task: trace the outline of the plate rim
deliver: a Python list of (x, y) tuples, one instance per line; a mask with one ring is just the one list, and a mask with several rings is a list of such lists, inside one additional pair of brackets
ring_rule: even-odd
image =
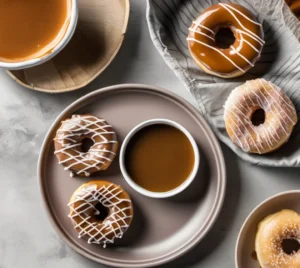
[(59, 94), (76, 91), (81, 89), (88, 85), (92, 82), (99, 76), (103, 73), (112, 62), (119, 52), (125, 38), (125, 35), (127, 31), (129, 22), (130, 10), (130, 0), (123, 0), (125, 3), (124, 17), (123, 26), (120, 36), (120, 39), (118, 44), (116, 48), (111, 55), (109, 59), (104, 66), (100, 69), (92, 76), (81, 84), (77, 86), (74, 86), (59, 90), (55, 90), (47, 89), (39, 87), (32, 86), (26, 83), (25, 83), (19, 79), (14, 75), (12, 70), (6, 70), (6, 72), (10, 78), (11, 78), (20, 85), (26, 88), (36, 91), (46, 93), (55, 94)]
[[(55, 231), (64, 242), (76, 252), (87, 258), (96, 262), (111, 266), (120, 267), (152, 267), (166, 263), (179, 257), (193, 248), (200, 242), (213, 226), (218, 217), (224, 202), (227, 181), (227, 177), (224, 157), (219, 143), (216, 137), (203, 117), (195, 107), (187, 101), (178, 95), (165, 89), (158, 87), (140, 84), (120, 84), (101, 88), (85, 95), (72, 103), (68, 106), (58, 115), (49, 129), (43, 141), (38, 160), (37, 173), (38, 184), (45, 211)], [(163, 95), (179, 103), (196, 117), (203, 127), (203, 129), (210, 143), (216, 160), (218, 172), (218, 183), (216, 192), (216, 196), (211, 209), (205, 221), (202, 225), (203, 228), (197, 232), (182, 246), (164, 255), (157, 258), (135, 261), (128, 261), (124, 262), (117, 260), (113, 260), (106, 258), (100, 258), (80, 247), (72, 243), (65, 231), (59, 225), (54, 214), (47, 196), (46, 190), (43, 186), (43, 171), (44, 161), (46, 156), (45, 152), (54, 129), (66, 115), (70, 114), (77, 106), (93, 97), (116, 91), (117, 92), (126, 89), (130, 89), (150, 91), (159, 95)]]
[(300, 190), (289, 190), (281, 192), (280, 192), (269, 197), (265, 199), (257, 205), (251, 211), (246, 218), (243, 223), (238, 234), (238, 235), (235, 246), (235, 266), (236, 268), (240, 268), (238, 264), (238, 251), (241, 246), (240, 245), (240, 240), (245, 227), (246, 227), (246, 225), (256, 212), (257, 210), (265, 205), (272, 200), (277, 198), (281, 196), (293, 194), (297, 193), (300, 194)]

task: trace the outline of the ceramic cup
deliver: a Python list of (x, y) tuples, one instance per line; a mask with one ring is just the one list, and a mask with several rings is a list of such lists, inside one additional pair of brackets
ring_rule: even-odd
[(68, 27), (64, 36), (60, 42), (57, 45), (50, 53), (48, 53), (41, 57), (28, 60), (19, 62), (1, 62), (0, 60), (0, 68), (6, 69), (9, 70), (15, 70), (24, 69), (43, 64), (44, 63), (52, 58), (60, 52), (68, 43), (71, 39), (75, 31), (77, 25), (78, 17), (78, 0), (71, 0), (70, 21)]
[[(173, 196), (180, 193), (184, 190), (191, 184), (195, 177), (199, 168), (200, 158), (198, 147), (194, 139), (187, 129), (186, 129), (181, 125), (173, 121), (166, 119), (153, 119), (144, 122), (138, 125), (131, 130), (126, 137), (121, 147), (120, 154), (120, 166), (122, 174), (125, 179), (130, 186), (135, 190), (141, 194), (149, 197), (156, 198), (165, 198)], [(151, 125), (155, 125), (156, 124), (163, 124), (175, 127), (176, 128), (186, 135), (190, 142), (192, 146), (194, 153), (194, 159), (195, 157), (193, 169), (189, 177), (178, 187), (170, 191), (166, 192), (153, 192), (145, 189), (140, 186), (133, 181), (130, 177), (126, 169), (125, 162), (125, 155), (127, 146), (132, 137), (139, 131), (144, 128)]]

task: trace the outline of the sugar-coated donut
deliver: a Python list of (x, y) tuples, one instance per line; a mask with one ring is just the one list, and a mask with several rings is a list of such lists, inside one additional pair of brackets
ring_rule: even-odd
[(255, 243), (255, 248), (258, 260), (262, 268), (300, 268), (300, 251), (289, 254), (285, 253), (282, 246), (283, 239), (294, 239), (300, 241), (300, 215), (294, 211), (290, 210), (283, 210), (269, 216), (260, 222), (256, 236)]
[[(232, 141), (245, 152), (263, 154), (271, 152), (277, 149), (287, 142), (297, 121), (297, 115), (294, 105), (285, 93), (275, 85), (263, 79), (258, 79), (249, 81), (233, 90), (229, 96), (225, 104), (224, 119), (227, 132)], [(264, 111), (265, 117), (264, 122), (257, 126), (253, 124), (252, 119), (254, 112), (261, 109)]]
[[(102, 244), (104, 248), (109, 243), (114, 243), (115, 238), (122, 238), (123, 235), (129, 227), (133, 218), (133, 206), (130, 197), (124, 189), (112, 183), (104, 181), (92, 181), (84, 184), (76, 190), (72, 196), (68, 205), (70, 209), (69, 219), (71, 219), (75, 229), (79, 234), (79, 238), (86, 237), (89, 244)], [(99, 220), (97, 216), (102, 213), (97, 208), (97, 204), (100, 204), (109, 210), (105, 219)]]
[[(62, 122), (60, 127), (57, 131), (55, 139), (54, 137), (55, 153), (60, 163), (64, 166), (66, 170), (71, 170), (71, 177), (75, 174), (88, 177), (93, 173), (98, 171), (107, 169), (115, 157), (118, 149), (118, 143), (116, 134), (111, 126), (103, 119), (92, 115), (87, 114), (85, 115), (74, 115), (70, 118)], [(88, 139), (92, 140), (93, 144), (87, 152), (83, 152), (82, 143), (83, 139)]]
[[(189, 29), (188, 42), (188, 46), (191, 54), (198, 66), (206, 72), (213, 75), (225, 78), (230, 78), (242, 75), (254, 66), (254, 65), (259, 58), (264, 45), (262, 24), (258, 23), (252, 13), (242, 6), (230, 3), (219, 3), (204, 10), (198, 18), (193, 23)], [(221, 28), (229, 28), (233, 33), (236, 41), (228, 48), (224, 49), (217, 46), (215, 36)]]

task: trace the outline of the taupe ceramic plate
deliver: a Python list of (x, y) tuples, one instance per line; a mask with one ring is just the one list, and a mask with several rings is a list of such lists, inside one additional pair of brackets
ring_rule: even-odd
[(291, 209), (296, 211), (300, 214), (300, 190), (296, 190), (280, 193), (271, 197), (257, 206), (251, 213), (246, 220), (242, 227), (237, 241), (236, 248), (235, 256), (236, 262), (236, 268), (260, 268), (259, 264), (255, 257), (255, 238), (259, 222), (269, 215), (277, 212), (283, 209)]
[(115, 57), (121, 46), (126, 32), (129, 16), (129, 0), (78, 0), (79, 14), (77, 29), (72, 39), (64, 50), (51, 60), (42, 65), (24, 70), (12, 71), (7, 73), (22, 86), (35, 90), (50, 93), (59, 93), (71, 91), (79, 89), (87, 85), (100, 75)]
[[(223, 156), (218, 143), (208, 125), (195, 108), (181, 98), (167, 91), (149, 86), (137, 85), (120, 85), (99, 90), (89, 94), (72, 104), (57, 118), (46, 137), (40, 155), (38, 173), (41, 192), (48, 213), (52, 223), (59, 234), (69, 246), (79, 253), (95, 261), (117, 267), (144, 267), (155, 266), (169, 261), (183, 254), (200, 241), (212, 226), (221, 208), (225, 191), (226, 178)], [(182, 125), (193, 135), (200, 149), (201, 161), (199, 172), (192, 185), (184, 192), (174, 198), (163, 200), (147, 198), (134, 191), (121, 176), (118, 160), (114, 161), (109, 169), (87, 179), (79, 178), (71, 178), (67, 172), (57, 162), (54, 152), (52, 139), (61, 121), (75, 113), (90, 113), (104, 118), (116, 129), (120, 143), (133, 127), (145, 120), (156, 118), (165, 118), (176, 121)], [(67, 216), (69, 212), (67, 204), (72, 194), (82, 183), (96, 179), (107, 180), (123, 186), (132, 197), (135, 211), (135, 216), (131, 227), (122, 239), (117, 240), (116, 244), (104, 249), (98, 245), (88, 245), (84, 239), (78, 239), (77, 234)]]

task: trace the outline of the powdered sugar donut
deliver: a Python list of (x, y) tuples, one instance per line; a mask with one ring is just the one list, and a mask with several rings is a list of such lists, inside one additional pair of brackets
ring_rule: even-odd
[(296, 268), (300, 267), (300, 253), (299, 251), (289, 254), (285, 253), (282, 244), (285, 239), (292, 239), (300, 241), (300, 215), (294, 211), (290, 210), (283, 210), (269, 216), (263, 220), (259, 224), (258, 231), (256, 235), (255, 248), (260, 265), (263, 268)]

